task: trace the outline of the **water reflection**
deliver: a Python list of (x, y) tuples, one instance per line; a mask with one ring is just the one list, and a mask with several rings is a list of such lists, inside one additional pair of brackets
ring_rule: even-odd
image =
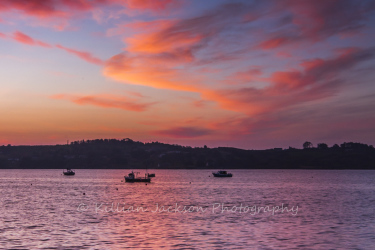
[[(143, 183), (123, 183), (123, 176), (128, 172), (121, 170), (76, 170), (77, 174), (73, 177), (62, 176), (60, 170), (0, 170), (1, 174), (0, 182), (1, 202), (0, 216), (2, 223), (0, 230), (0, 244), (5, 248), (80, 248), (117, 249), (122, 247), (157, 248), (217, 248), (234, 249), (263, 248), (267, 249), (280, 248), (294, 249), (301, 248), (370, 248), (375, 244), (373, 207), (375, 200), (375, 186), (372, 181), (375, 174), (371, 171), (343, 171), (249, 170), (233, 170), (234, 178), (209, 178), (211, 170), (155, 170), (156, 176), (147, 186)], [(264, 207), (259, 213), (244, 212), (240, 210), (230, 211), (235, 207)], [(271, 211), (277, 206), (298, 209), (291, 212)], [(201, 207), (188, 212), (184, 208)], [(268, 205), (270, 211), (263, 212)]]

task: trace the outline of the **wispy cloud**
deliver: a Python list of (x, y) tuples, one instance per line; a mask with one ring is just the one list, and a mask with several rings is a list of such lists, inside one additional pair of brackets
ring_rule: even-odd
[(98, 65), (102, 65), (105, 63), (100, 59), (98, 58), (93, 56), (91, 53), (83, 51), (80, 51), (65, 47), (61, 45), (56, 45), (56, 47), (63, 50), (80, 58), (90, 63), (96, 64)]
[(273, 7), (273, 15), (281, 16), (281, 14), (288, 15), (287, 18), (282, 18), (275, 22), (275, 26), (277, 31), (273, 31), (267, 34), (263, 41), (260, 42), (259, 47), (266, 50), (278, 48), (285, 45), (301, 43), (315, 43), (336, 35), (357, 34), (363, 28), (365, 23), (375, 9), (375, 4), (371, 1), (357, 1), (347, 0), (337, 1), (333, 0), (329, 1), (320, 1), (308, 0), (304, 1), (292, 0), (276, 1)]
[[(218, 40), (222, 33), (229, 29), (235, 24), (244, 23), (243, 17), (247, 14), (248, 10), (245, 4), (235, 3), (233, 4), (225, 4), (194, 18), (178, 20), (161, 20), (137, 23), (131, 25), (133, 29), (138, 29), (140, 33), (124, 40), (128, 45), (127, 52), (123, 52), (112, 57), (108, 60), (104, 69), (104, 74), (109, 77), (121, 82), (158, 88), (198, 92), (202, 81), (199, 76), (191, 74), (187, 71), (201, 60), (197, 55), (203, 48), (207, 49), (207, 44), (213, 40)], [(149, 26), (155, 27), (150, 33)], [(154, 22), (159, 25), (155, 26)], [(216, 58), (220, 55), (215, 55)]]
[(47, 43), (37, 40), (36, 40), (25, 34), (21, 32), (17, 31), (13, 33), (13, 37), (12, 38), (17, 41), (24, 44), (35, 46), (40, 46), (48, 48), (49, 48), (53, 47)]
[[(65, 47), (61, 45), (56, 45), (55, 47), (57, 48), (65, 51), (80, 58), (85, 61), (90, 63), (100, 65), (104, 65), (104, 61), (92, 55), (90, 52), (82, 51), (77, 50)], [(45, 42), (38, 40), (35, 39), (19, 31), (17, 31), (13, 33), (12, 38), (13, 39), (18, 42), (24, 44), (32, 46), (39, 46), (47, 48), (53, 48), (54, 46)], [(5, 34), (3, 38), (6, 38)], [(1, 34), (0, 32), (0, 36), (1, 38)]]
[(66, 0), (2, 0), (0, 4), (0, 12), (9, 12), (16, 11), (21, 13), (24, 15), (36, 18), (44, 22), (45, 25), (52, 21), (54, 27), (58, 29), (64, 29), (67, 25), (66, 21), (73, 19), (77, 19), (82, 18), (82, 14), (91, 12), (97, 15), (98, 11), (106, 7), (112, 7), (114, 6), (124, 12), (131, 11), (143, 11), (154, 13), (159, 13), (182, 5), (182, 1), (162, 0), (155, 1), (151, 0), (78, 0), (76, 1)]
[(92, 95), (77, 95), (61, 94), (51, 96), (52, 99), (57, 99), (68, 100), (79, 105), (91, 105), (100, 107), (105, 108), (114, 108), (121, 109), (129, 111), (143, 112), (150, 108), (152, 105), (156, 104), (155, 102), (151, 103), (143, 103), (128, 97), (108, 94)]
[(339, 76), (361, 63), (374, 58), (375, 52), (374, 48), (367, 49), (351, 48), (342, 51), (338, 56), (326, 59), (320, 59), (306, 60), (301, 65), (303, 70), (280, 71), (274, 72), (268, 80), (270, 85), (261, 89), (252, 87), (247, 87), (236, 89), (216, 90), (206, 90), (202, 92), (203, 98), (216, 101), (224, 108), (240, 112), (246, 113), (250, 115), (259, 114), (266, 112), (273, 112), (310, 101), (322, 99), (337, 94), (345, 80)]

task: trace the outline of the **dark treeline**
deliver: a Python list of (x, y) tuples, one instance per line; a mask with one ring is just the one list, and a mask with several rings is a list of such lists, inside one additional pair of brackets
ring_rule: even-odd
[(225, 147), (211, 148), (205, 147), (187, 147), (156, 142), (148, 143), (137, 142), (127, 138), (122, 140), (110, 139), (102, 139), (72, 142), (68, 145), (40, 146), (0, 146), (0, 168), (14, 169), (61, 169), (65, 168), (88, 169), (142, 169), (146, 168), (175, 169), (202, 169), (206, 168), (213, 169), (375, 169), (375, 149), (367, 144), (348, 142), (330, 147), (324, 143), (319, 143), (316, 148), (309, 142), (302, 143), (303, 149), (297, 149), (293, 148), (285, 149), (278, 148), (266, 150), (247, 150)]

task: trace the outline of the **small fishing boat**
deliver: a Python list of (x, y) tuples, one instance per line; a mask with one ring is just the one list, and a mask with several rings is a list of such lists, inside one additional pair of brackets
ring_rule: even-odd
[(227, 173), (227, 171), (217, 171), (219, 172), (214, 172), (212, 173), (214, 177), (232, 177), (232, 174), (231, 173)]
[(147, 173), (147, 176), (150, 177), (155, 177), (155, 173)]
[(138, 177), (139, 172), (133, 172), (132, 170), (132, 172), (127, 175), (129, 176), (124, 176), (125, 178), (125, 182), (150, 182), (151, 180), (151, 178), (146, 175), (148, 174), (145, 174), (145, 177)]
[(75, 175), (75, 171), (71, 169), (67, 169), (66, 171), (63, 171), (63, 174), (66, 175)]

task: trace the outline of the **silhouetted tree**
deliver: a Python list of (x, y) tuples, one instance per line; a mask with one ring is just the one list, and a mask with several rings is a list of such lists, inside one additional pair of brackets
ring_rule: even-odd
[(311, 142), (307, 141), (304, 143), (303, 144), (303, 148), (306, 149), (314, 147), (313, 146), (313, 144)]
[(328, 145), (325, 143), (318, 143), (317, 146), (318, 149), (328, 149)]

